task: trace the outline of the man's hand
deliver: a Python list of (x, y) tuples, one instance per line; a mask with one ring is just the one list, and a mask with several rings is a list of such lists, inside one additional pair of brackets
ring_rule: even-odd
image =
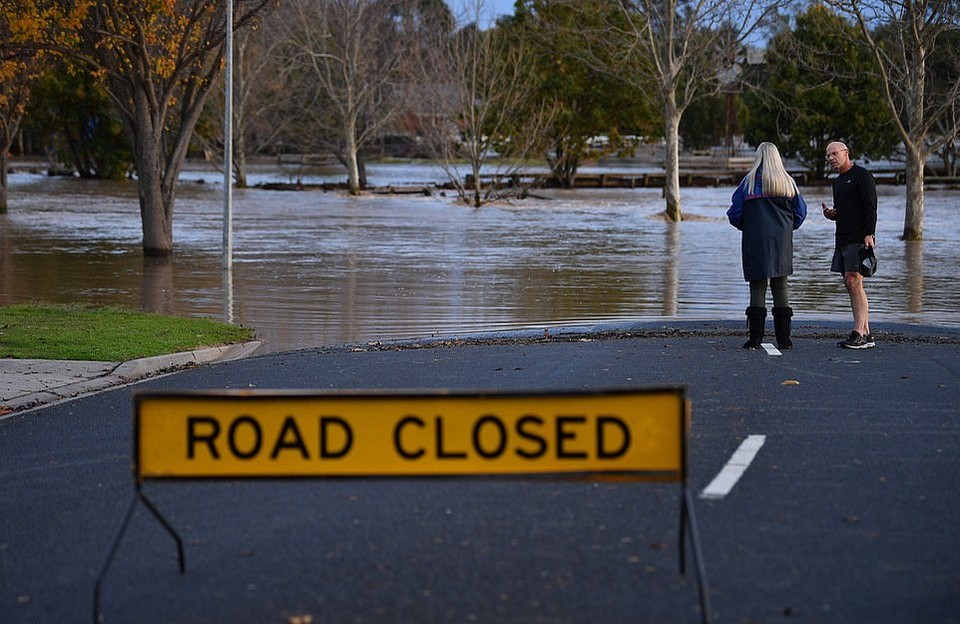
[(874, 248), (876, 244), (875, 237), (874, 235), (866, 235), (864, 239), (864, 246), (868, 248)]
[(837, 212), (835, 208), (829, 208), (826, 204), (822, 202), (821, 204), (823, 216), (829, 220), (836, 220)]

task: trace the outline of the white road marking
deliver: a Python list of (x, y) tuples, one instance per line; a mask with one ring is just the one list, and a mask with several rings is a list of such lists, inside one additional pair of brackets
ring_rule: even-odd
[(761, 343), (762, 348), (766, 351), (768, 355), (773, 356), (781, 356), (782, 354), (780, 350), (775, 346), (771, 343)]
[(766, 435), (749, 435), (740, 445), (720, 472), (700, 494), (699, 498), (716, 500), (724, 498), (733, 488), (745, 472), (765, 442)]

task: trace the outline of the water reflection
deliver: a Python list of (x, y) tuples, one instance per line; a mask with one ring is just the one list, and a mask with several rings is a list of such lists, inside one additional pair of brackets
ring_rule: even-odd
[[(234, 195), (234, 265), (231, 271), (221, 269), (222, 199), (218, 183), (184, 183), (177, 200), (174, 257), (164, 262), (142, 257), (136, 191), (133, 185), (57, 179), (19, 174), (11, 177), (10, 213), (0, 216), (0, 304), (32, 300), (125, 305), (161, 313), (210, 316), (255, 327), (270, 350), (474, 331), (664, 318), (741, 318), (749, 295), (740, 270), (739, 233), (724, 221), (731, 189), (684, 189), (685, 211), (701, 217), (678, 225), (661, 221), (662, 199), (659, 189), (552, 192), (552, 198), (470, 209), (446, 197), (372, 196), (353, 198), (334, 193), (239, 190)], [(903, 188), (880, 188), (878, 248), (882, 272), (867, 282), (873, 320), (959, 325), (958, 282), (953, 276), (959, 236), (953, 191), (928, 190), (923, 244), (899, 241), (904, 201)], [(791, 279), (791, 297), (798, 319), (849, 319), (849, 304), (839, 276), (829, 273), (834, 225), (814, 211), (795, 237), (795, 274)], [(427, 167), (371, 168), (382, 180), (428, 181), (438, 174)], [(826, 188), (804, 190), (811, 206), (830, 198)], [(200, 172), (184, 178), (198, 181), (208, 175)]]
[(167, 258), (143, 257), (143, 284), (141, 292), (141, 309), (148, 312), (162, 314), (168, 314), (172, 312), (173, 275), (173, 262)]
[(924, 279), (923, 270), (923, 241), (909, 241), (904, 243), (905, 253), (905, 267), (908, 278), (905, 280), (908, 286), (907, 308), (911, 313), (918, 314), (923, 312)]
[(665, 267), (663, 274), (663, 297), (662, 316), (676, 316), (678, 312), (678, 295), (680, 280), (679, 260), (681, 251), (681, 234), (682, 224), (674, 223), (667, 223), (665, 229), (665, 245), (664, 249)]
[(221, 286), (223, 293), (223, 320), (228, 323), (232, 324), (236, 322), (236, 317), (234, 311), (234, 301), (233, 278), (232, 267), (223, 267), (221, 275)]

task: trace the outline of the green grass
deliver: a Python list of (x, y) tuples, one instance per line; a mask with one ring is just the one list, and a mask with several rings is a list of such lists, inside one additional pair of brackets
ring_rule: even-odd
[(0, 308), (0, 358), (70, 360), (121, 361), (247, 341), (253, 338), (253, 330), (203, 318), (185, 318), (151, 314), (116, 308), (98, 309), (88, 307), (41, 304), (19, 304)]

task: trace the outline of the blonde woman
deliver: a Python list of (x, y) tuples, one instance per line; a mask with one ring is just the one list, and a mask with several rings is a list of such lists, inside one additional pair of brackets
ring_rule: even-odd
[(753, 166), (733, 194), (727, 216), (731, 224), (742, 232), (741, 247), (743, 275), (750, 288), (750, 305), (746, 309), (749, 337), (743, 348), (756, 349), (760, 347), (764, 334), (767, 310), (765, 306), (768, 280), (772, 294), (774, 327), (777, 344), (780, 349), (791, 349), (793, 345), (790, 337), (792, 309), (789, 305), (787, 277), (793, 273), (793, 231), (801, 226), (807, 215), (807, 206), (794, 180), (786, 171), (777, 147), (773, 143), (763, 142), (757, 148)]

